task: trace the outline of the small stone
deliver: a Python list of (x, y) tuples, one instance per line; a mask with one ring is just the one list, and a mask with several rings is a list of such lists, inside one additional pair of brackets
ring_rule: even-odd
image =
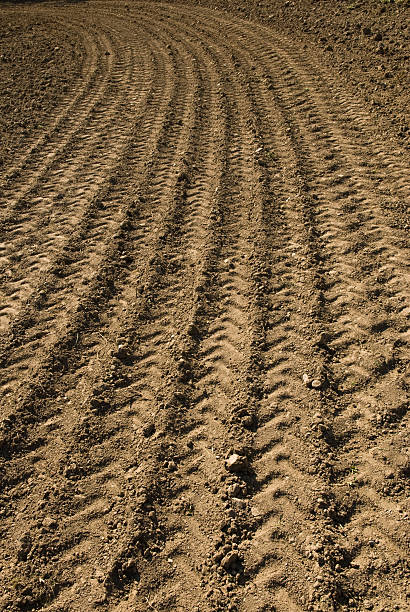
[(225, 465), (227, 470), (234, 473), (244, 471), (247, 467), (247, 461), (246, 457), (241, 456), (233, 452), (226, 461)]
[(320, 389), (322, 387), (322, 383), (321, 380), (317, 379), (313, 379), (311, 383), (311, 387), (315, 389)]
[(188, 335), (195, 339), (199, 339), (200, 338), (200, 334), (199, 330), (196, 325), (192, 323), (193, 324), (190, 324), (187, 330)]
[(44, 527), (48, 529), (53, 529), (57, 527), (57, 522), (56, 520), (51, 518), (52, 517), (46, 517), (43, 521), (42, 523), (43, 527)]
[(238, 483), (234, 483), (228, 487), (228, 494), (231, 496), (235, 497), (239, 497), (242, 492), (242, 488)]
[(325, 332), (321, 332), (318, 337), (316, 343), (319, 346), (327, 346), (327, 345), (330, 340), (330, 336), (329, 334)]
[(247, 415), (242, 418), (242, 424), (245, 428), (250, 429), (252, 428), (253, 424), (253, 418), (251, 415)]
[(252, 506), (251, 509), (251, 515), (256, 518), (260, 517), (262, 516), (262, 512), (256, 506)]
[(84, 503), (87, 499), (86, 495), (82, 494), (75, 494), (73, 497), (74, 501), (75, 501), (78, 503)]
[(245, 508), (246, 506), (246, 501), (242, 499), (234, 497), (232, 498), (232, 502), (236, 507), (241, 508)]
[(147, 438), (151, 436), (155, 433), (155, 425), (152, 423), (145, 425), (142, 431), (143, 435)]
[(311, 378), (307, 375), (309, 374), (304, 373), (302, 377), (303, 383), (307, 386), (309, 386), (311, 381)]
[(126, 344), (119, 344), (115, 353), (114, 352), (114, 356), (121, 360), (125, 360), (128, 356), (128, 348)]
[(233, 569), (237, 564), (239, 560), (238, 554), (233, 551), (229, 553), (221, 560), (221, 565), (224, 569), (228, 571)]

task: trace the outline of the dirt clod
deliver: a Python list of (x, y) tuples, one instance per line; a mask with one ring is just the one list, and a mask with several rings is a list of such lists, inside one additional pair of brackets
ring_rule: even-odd
[(234, 473), (238, 473), (244, 471), (247, 466), (247, 462), (246, 458), (235, 453), (228, 457), (225, 463), (227, 470)]
[(313, 379), (310, 384), (313, 389), (319, 389), (321, 388), (323, 384), (321, 380), (319, 379)]
[(221, 565), (225, 570), (230, 571), (236, 569), (239, 560), (239, 556), (236, 552), (232, 551), (225, 555), (221, 561)]

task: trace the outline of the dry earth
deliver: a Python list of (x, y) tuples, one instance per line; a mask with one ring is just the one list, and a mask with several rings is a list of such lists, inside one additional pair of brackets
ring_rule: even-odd
[[(327, 2), (214, 2), (206, 3), (91, 2), (3, 5), (0, 17), (1, 399), (0, 430), (0, 609), (6, 611), (207, 611), (278, 612), (370, 610), (387, 612), (408, 610), (408, 412), (410, 376), (409, 351), (409, 167), (407, 151), (405, 2)], [(380, 73), (385, 87), (373, 81)]]

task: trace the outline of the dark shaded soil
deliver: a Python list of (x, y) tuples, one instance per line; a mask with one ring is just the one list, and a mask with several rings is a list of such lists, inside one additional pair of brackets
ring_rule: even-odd
[(226, 10), (232, 14), (262, 22), (283, 33), (306, 44), (306, 55), (323, 54), (323, 61), (338, 74), (353, 95), (358, 94), (368, 106), (377, 120), (381, 122), (382, 129), (391, 131), (403, 141), (409, 142), (409, 103), (408, 82), (410, 53), (409, 42), (409, 1), (379, 0), (341, 0), (334, 2), (323, 0), (197, 0), (193, 4)]
[(73, 28), (44, 17), (32, 16), (28, 4), (22, 7), (10, 5), (14, 12), (0, 12), (0, 167), (9, 160), (18, 147), (24, 147), (25, 140), (36, 131), (40, 132), (52, 114), (67, 94), (73, 81), (80, 76), (83, 57), (83, 46), (80, 38)]

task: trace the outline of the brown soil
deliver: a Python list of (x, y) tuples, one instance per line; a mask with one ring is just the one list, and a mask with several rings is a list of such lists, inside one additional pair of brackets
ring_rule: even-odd
[(327, 0), (266, 0), (261, 2), (254, 0), (200, 0), (193, 3), (227, 10), (234, 14), (260, 22), (282, 32), (300, 45), (300, 52), (310, 57), (320, 55), (321, 62), (329, 67), (335, 77), (343, 81), (343, 85), (351, 95), (360, 97), (360, 101), (371, 115), (373, 124), (383, 131), (388, 130), (405, 144), (410, 140), (408, 79), (410, 52), (409, 43), (409, 14), (410, 2), (406, 0), (342, 0), (332, 3)]
[(34, 141), (36, 135), (42, 135), (50, 120), (50, 115), (57, 109), (66, 107), (70, 98), (74, 79), (81, 77), (82, 58), (85, 51), (78, 27), (57, 18), (52, 19), (46, 13), (39, 16), (36, 12), (15, 7), (10, 10), (1, 10), (0, 19), (0, 172), (3, 165), (7, 165), (16, 153), (23, 151)]
[(299, 1), (155, 3), (106, 1), (4, 5), (1, 14), (0, 319), (1, 409), (0, 422), (0, 611), (82, 611), (286, 611), (408, 610), (408, 458), (406, 454), (410, 376), (409, 350), (409, 195), (405, 80), (407, 51), (404, 28), (406, 3), (352, 2)]

